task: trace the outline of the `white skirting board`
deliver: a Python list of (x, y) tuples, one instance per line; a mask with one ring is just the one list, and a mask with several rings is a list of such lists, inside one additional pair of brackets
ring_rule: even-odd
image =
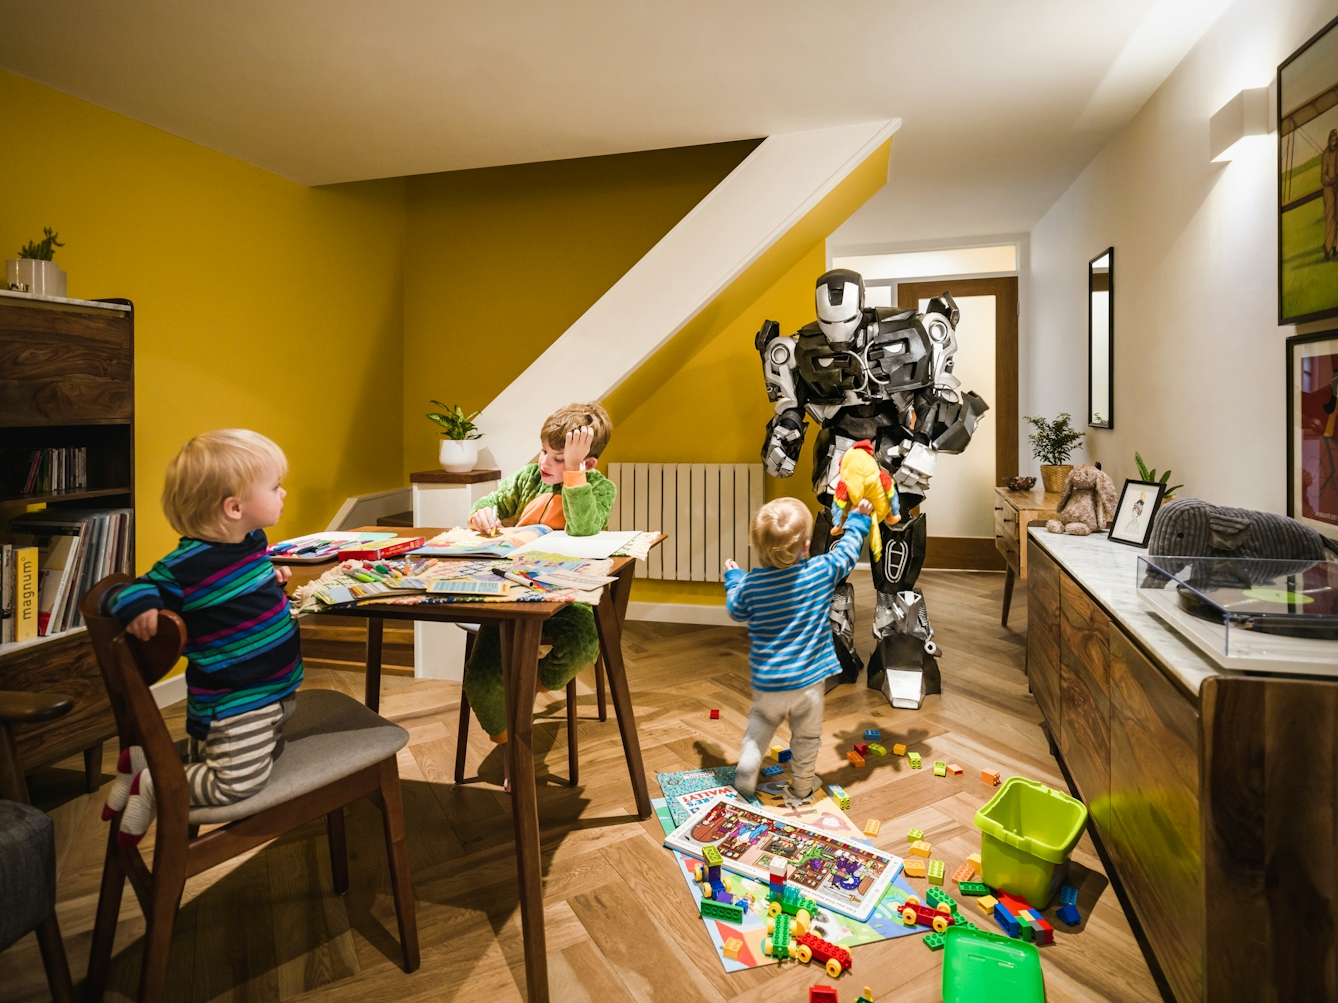
[(730, 626), (743, 626), (730, 618), (724, 606), (702, 604), (634, 602), (628, 604), (627, 619), (677, 623)]
[(161, 709), (186, 699), (187, 694), (185, 673), (162, 680), (152, 685), (151, 690), (157, 706)]

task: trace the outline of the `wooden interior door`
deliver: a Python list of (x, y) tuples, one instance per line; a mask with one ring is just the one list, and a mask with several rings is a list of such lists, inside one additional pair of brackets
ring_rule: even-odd
[[(931, 517), (926, 567), (984, 570), (1004, 570), (1003, 561), (995, 546), (991, 518), (994, 504), (992, 486), (1002, 484), (1003, 478), (1018, 474), (1018, 281), (1016, 276), (978, 279), (947, 279), (897, 283), (898, 307), (920, 309), (921, 301), (950, 292), (963, 308), (963, 330), (967, 324), (967, 307), (988, 301), (994, 317), (994, 388), (982, 394), (990, 408), (982, 422), (981, 431), (990, 430), (994, 441), (993, 481), (988, 496), (978, 499), (980, 528), (961, 530), (940, 524), (937, 530)], [(959, 336), (958, 367), (962, 367), (969, 349)], [(935, 485), (931, 479), (928, 507), (932, 513)], [(982, 391), (964, 378), (962, 389)], [(973, 442), (967, 450), (980, 448), (980, 442)]]

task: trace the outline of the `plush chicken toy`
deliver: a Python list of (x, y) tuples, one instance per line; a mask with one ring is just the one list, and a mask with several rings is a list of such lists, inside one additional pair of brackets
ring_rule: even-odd
[(867, 499), (873, 507), (872, 524), (869, 540), (871, 554), (876, 561), (880, 558), (882, 546), (879, 525), (884, 522), (891, 527), (901, 520), (899, 498), (890, 474), (879, 466), (874, 456), (873, 445), (869, 440), (861, 440), (850, 447), (840, 461), (840, 477), (834, 493), (834, 503), (840, 511), (839, 521), (832, 527), (831, 536), (843, 535), (845, 519), (852, 507)]

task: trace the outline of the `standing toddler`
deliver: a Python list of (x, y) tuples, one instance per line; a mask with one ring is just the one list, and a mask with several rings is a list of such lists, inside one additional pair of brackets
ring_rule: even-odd
[(822, 735), (826, 677), (841, 672), (833, 644), (828, 612), (834, 589), (853, 570), (871, 525), (869, 502), (859, 502), (846, 522), (846, 532), (826, 554), (808, 559), (814, 517), (800, 500), (786, 497), (770, 501), (757, 512), (750, 529), (750, 545), (762, 566), (745, 573), (732, 560), (727, 562), (725, 579), (727, 610), (733, 619), (747, 623), (750, 640), (750, 667), (753, 701), (737, 767), (736, 788), (747, 797), (753, 798), (762, 757), (780, 723), (788, 717), (791, 735), (791, 779), (787, 794), (801, 800), (810, 797), (817, 786), (814, 771)]

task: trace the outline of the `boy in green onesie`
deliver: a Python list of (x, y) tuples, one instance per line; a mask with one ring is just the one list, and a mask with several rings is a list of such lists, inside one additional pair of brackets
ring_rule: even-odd
[[(497, 489), (472, 506), (469, 528), (489, 536), (503, 524), (521, 526), (539, 524), (577, 536), (589, 536), (604, 530), (616, 496), (616, 486), (594, 468), (611, 435), (611, 422), (606, 411), (597, 403), (573, 403), (557, 410), (543, 423), (538, 463), (528, 465), (504, 480)], [(544, 635), (553, 648), (539, 663), (539, 684), (546, 690), (559, 690), (597, 658), (599, 642), (591, 606), (572, 602), (545, 622)], [(463, 690), (480, 724), (498, 745), (507, 741), (499, 630), (496, 626), (481, 625), (467, 666)]]

